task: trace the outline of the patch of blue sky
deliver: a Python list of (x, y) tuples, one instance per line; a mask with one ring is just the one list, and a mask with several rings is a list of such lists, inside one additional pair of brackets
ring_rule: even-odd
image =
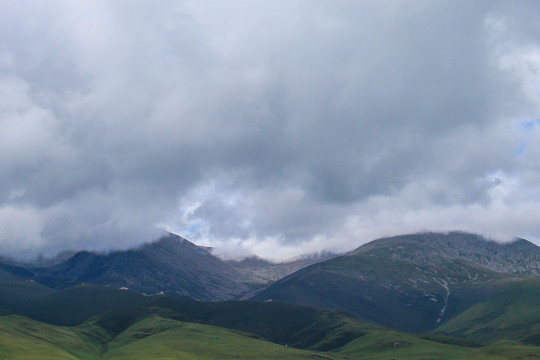
[[(540, 128), (540, 118), (533, 119), (529, 119), (523, 120), (518, 123), (518, 130), (522, 135), (519, 136), (525, 140), (530, 136), (526, 135), (532, 133), (536, 128)], [(518, 156), (524, 154), (526, 150), (528, 145), (528, 141), (522, 141), (517, 147), (512, 149), (513, 153)]]
[(514, 150), (514, 152), (516, 155), (520, 155), (524, 154), (527, 146), (526, 142), (522, 143)]
[(520, 122), (520, 130), (524, 132), (527, 132), (533, 129), (535, 126), (540, 124), (539, 121), (540, 119), (535, 119), (537, 120), (527, 120)]
[(203, 226), (203, 224), (197, 222), (192, 224), (188, 227), (184, 228), (184, 229), (186, 236), (191, 236), (196, 234)]

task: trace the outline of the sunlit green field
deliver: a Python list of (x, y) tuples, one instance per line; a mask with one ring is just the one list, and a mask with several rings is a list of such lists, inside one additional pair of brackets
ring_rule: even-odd
[(501, 341), (491, 345), (482, 347), (469, 347), (432, 341), (391, 330), (373, 330), (341, 347), (331, 352), (320, 352), (296, 349), (272, 343), (259, 338), (255, 335), (213, 326), (179, 321), (153, 316), (142, 319), (115, 336), (108, 333), (93, 320), (75, 327), (63, 327), (49, 325), (20, 316), (0, 316), (0, 360), (11, 359), (32, 360), (67, 359), (80, 360), (103, 359), (128, 359), (132, 360), (155, 359), (345, 359), (529, 359), (540, 358), (540, 347), (509, 341)]

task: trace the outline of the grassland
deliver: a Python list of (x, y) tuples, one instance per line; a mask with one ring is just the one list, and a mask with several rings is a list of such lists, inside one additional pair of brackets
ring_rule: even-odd
[(106, 333), (98, 327), (88, 324), (73, 328), (54, 326), (35, 321), (25, 317), (12, 315), (0, 317), (0, 355), (2, 360), (7, 359), (33, 360), (38, 359), (44, 360), (69, 359), (98, 359), (104, 343), (108, 340)]
[(343, 354), (328, 354), (291, 348), (279, 345), (260, 339), (255, 336), (214, 326), (184, 322), (152, 316), (137, 322), (121, 333), (114, 337), (92, 322), (75, 327), (62, 327), (45, 324), (20, 316), (0, 316), (0, 351), (1, 359), (20, 360), (61, 360), (128, 359), (132, 360), (153, 359), (311, 359), (344, 359)]
[(48, 325), (22, 316), (11, 315), (0, 317), (0, 359), (33, 360), (37, 359), (50, 360), (96, 360), (197, 359), (325, 359), (329, 360), (376, 359), (479, 359), (540, 359), (540, 347), (511, 341), (502, 341), (483, 347), (473, 347), (452, 344), (451, 339), (441, 337), (446, 343), (424, 339), (416, 336), (382, 328), (366, 330), (365, 334), (330, 352), (297, 349), (273, 343), (252, 334), (215, 326), (174, 320), (155, 315), (150, 315), (132, 324), (116, 335), (100, 327), (98, 317), (76, 327), (68, 327)]
[(452, 336), (465, 338), (482, 343), (487, 344), (500, 340), (517, 340), (540, 345), (540, 278), (532, 278), (517, 282), (503, 291), (493, 296), (488, 300), (475, 305), (438, 328), (436, 331)]
[(440, 343), (423, 339), (410, 335), (389, 330), (384, 332), (375, 331), (361, 338), (354, 340), (337, 351), (350, 359), (375, 360), (428, 360), (460, 360), (464, 359), (471, 360), (481, 360), (540, 359), (540, 347), (524, 344), (518, 342), (504, 341), (498, 342), (489, 346), (479, 347), (460, 346)]
[(252, 359), (311, 359), (315, 358), (344, 359), (340, 354), (326, 354), (290, 348), (254, 338), (248, 335), (218, 327), (200, 324), (182, 322), (156, 317), (151, 317), (136, 323), (110, 343), (109, 348), (103, 359), (131, 359), (135, 360), (152, 359)]

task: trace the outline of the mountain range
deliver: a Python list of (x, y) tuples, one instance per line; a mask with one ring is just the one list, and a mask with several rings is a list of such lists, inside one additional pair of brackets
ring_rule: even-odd
[(146, 294), (164, 293), (187, 297), (202, 301), (214, 301), (247, 298), (270, 283), (309, 265), (336, 256), (332, 253), (311, 254), (283, 262), (273, 262), (253, 256), (239, 261), (225, 261), (213, 255), (211, 248), (198, 246), (178, 235), (168, 234), (154, 242), (145, 244), (135, 249), (102, 253), (83, 251), (73, 252), (61, 261), (50, 261), (50, 265), (16, 264), (8, 262), (0, 262), (0, 267), (10, 273), (25, 276), (36, 282), (53, 289), (60, 289), (76, 285), (86, 284), (110, 286), (129, 289)]
[[(382, 345), (392, 335), (423, 346), (457, 346), (455, 354), (469, 353), (473, 347), (481, 353), (487, 345), (497, 341), (518, 341), (540, 347), (540, 248), (522, 238), (503, 245), (475, 234), (452, 232), (413, 234), (375, 240), (343, 255), (324, 253), (277, 263), (254, 257), (238, 261), (225, 261), (213, 255), (211, 249), (198, 246), (179, 236), (173, 234), (131, 250), (98, 253), (83, 251), (63, 255), (60, 260), (36, 265), (0, 262), (0, 316), (22, 315), (51, 325), (76, 326), (92, 321), (104, 332), (117, 336), (148, 317), (200, 323), (246, 332), (279, 344), (317, 351), (342, 351), (350, 355), (366, 348), (371, 335)], [(503, 343), (501, 351), (506, 352), (515, 346), (522, 352), (521, 344)]]

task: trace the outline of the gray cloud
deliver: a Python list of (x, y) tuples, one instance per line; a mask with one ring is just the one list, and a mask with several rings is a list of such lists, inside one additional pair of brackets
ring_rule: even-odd
[(461, 229), (481, 232), (503, 240), (515, 236), (540, 237), (534, 218), (539, 206), (539, 133), (540, 56), (538, 6), (531, 2), (473, 2), (465, 4), (417, 1), (312, 2), (191, 2), (129, 3), (51, 1), (46, 4), (26, 1), (0, 4), (0, 229), (0, 252), (23, 256), (81, 247), (99, 249), (131, 246), (158, 236), (160, 228), (172, 229), (199, 243), (217, 246), (227, 251), (255, 252), (269, 256), (289, 256), (305, 250), (327, 248), (350, 249), (373, 237), (411, 231)]

